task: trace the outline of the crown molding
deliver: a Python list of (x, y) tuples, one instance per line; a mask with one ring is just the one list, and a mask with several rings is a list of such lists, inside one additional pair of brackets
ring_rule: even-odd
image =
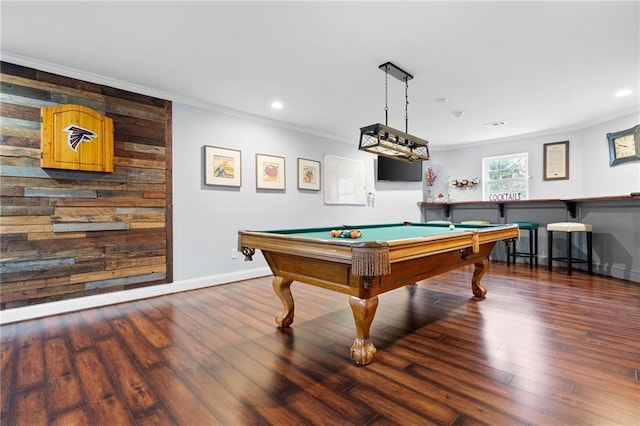
[(199, 101), (174, 93), (164, 91), (92, 73), (75, 68), (68, 67), (0, 50), (0, 60), (11, 63), (47, 72), (111, 87), (182, 104), (189, 106), (253, 121), (323, 138), (342, 143), (353, 144), (353, 140), (303, 127), (238, 110), (210, 103)]

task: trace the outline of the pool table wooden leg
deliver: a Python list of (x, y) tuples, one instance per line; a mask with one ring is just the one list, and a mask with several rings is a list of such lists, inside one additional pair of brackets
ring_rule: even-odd
[(280, 299), (282, 303), (283, 307), (282, 311), (275, 317), (276, 322), (278, 326), (284, 328), (288, 327), (293, 323), (294, 315), (294, 302), (290, 287), (293, 281), (293, 280), (282, 278), (284, 277), (274, 276), (272, 283), (273, 290)]
[(488, 265), (489, 263), (488, 258), (483, 258), (482, 261), (474, 263), (474, 270), (472, 278), (472, 291), (475, 297), (483, 299), (486, 295), (487, 291), (484, 287), (480, 285), (480, 281), (482, 277), (488, 269)]
[(374, 317), (378, 304), (378, 296), (366, 299), (361, 299), (350, 295), (349, 303), (353, 313), (356, 329), (356, 338), (352, 346), (350, 351), (352, 359), (358, 364), (367, 365), (373, 361), (377, 350), (369, 338), (370, 327)]

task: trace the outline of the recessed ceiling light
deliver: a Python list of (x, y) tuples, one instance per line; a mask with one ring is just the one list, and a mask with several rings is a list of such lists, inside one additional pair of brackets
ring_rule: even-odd
[(283, 104), (279, 101), (275, 101), (271, 103), (271, 107), (274, 109), (279, 110), (283, 108)]
[(615, 94), (615, 97), (624, 97), (629, 95), (633, 92), (629, 89), (620, 89), (622, 90), (618, 90)]
[(490, 128), (494, 128), (503, 126), (507, 124), (505, 121), (496, 121), (498, 122), (487, 123), (486, 122), (485, 127)]

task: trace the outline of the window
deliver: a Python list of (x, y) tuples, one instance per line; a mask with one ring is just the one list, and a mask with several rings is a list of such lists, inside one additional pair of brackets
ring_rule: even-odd
[(523, 200), (528, 199), (528, 182), (529, 178), (528, 167), (528, 153), (483, 158), (483, 201), (506, 201)]

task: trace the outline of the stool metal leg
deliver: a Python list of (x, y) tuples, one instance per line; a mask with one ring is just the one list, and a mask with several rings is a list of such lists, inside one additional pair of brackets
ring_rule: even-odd
[(587, 246), (588, 254), (587, 252), (588, 264), (588, 271), (589, 275), (593, 275), (593, 264), (592, 243), (592, 232), (587, 232)]
[(571, 232), (567, 232), (567, 261), (568, 275), (572, 275), (572, 234)]
[(533, 232), (535, 231), (530, 230), (528, 231), (529, 239), (529, 258), (530, 266), (529, 264), (530, 269), (533, 269), (533, 253), (534, 255), (533, 248)]
[(532, 232), (534, 232), (535, 244), (535, 265), (537, 268), (538, 264), (538, 230), (537, 228)]
[(511, 258), (511, 260), (515, 266), (516, 262), (516, 257), (517, 243), (517, 239), (515, 238), (514, 237), (511, 241), (511, 254), (510, 252)]
[(553, 257), (552, 253), (553, 249), (553, 231), (548, 231), (548, 270), (552, 272), (552, 265)]

